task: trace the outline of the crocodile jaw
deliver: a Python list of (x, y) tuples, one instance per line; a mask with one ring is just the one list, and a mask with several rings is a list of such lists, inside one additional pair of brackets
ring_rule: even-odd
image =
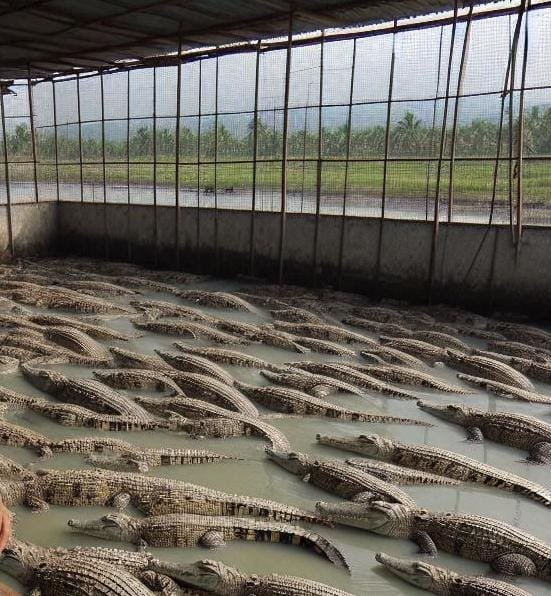
[(300, 453), (279, 451), (273, 449), (267, 446), (265, 449), (267, 456), (273, 461), (288, 471), (296, 475), (300, 475), (304, 476), (308, 473), (310, 466), (307, 457)]
[(137, 533), (129, 518), (120, 514), (116, 515), (107, 515), (95, 520), (80, 520), (70, 519), (67, 524), (77, 532), (103, 539), (120, 541), (133, 542), (137, 541)]
[(393, 557), (384, 553), (377, 553), (375, 559), (387, 568), (390, 572), (399, 577), (403, 580), (421, 589), (444, 595), (448, 592), (443, 590), (443, 583), (444, 577), (441, 577), (445, 570), (436, 567), (428, 564), (423, 561), (410, 560)]
[(322, 435), (318, 434), (316, 437), (317, 442), (323, 445), (351, 451), (372, 457), (375, 457), (379, 455), (379, 449), (376, 443), (372, 441), (370, 441), (368, 437), (361, 435), (358, 437), (346, 437)]
[(233, 581), (240, 578), (234, 578), (230, 572), (235, 570), (225, 566), (223, 563), (207, 560), (198, 561), (191, 564), (181, 564), (156, 560), (154, 566), (154, 570), (173, 579), (179, 584), (186, 587), (190, 587), (203, 590), (207, 592), (222, 593), (226, 583), (231, 583), (232, 587), (237, 586), (239, 582)]
[(462, 424), (466, 418), (466, 413), (461, 406), (452, 404), (448, 405), (438, 405), (427, 401), (419, 400), (416, 405), (421, 409), (439, 418), (455, 424)]

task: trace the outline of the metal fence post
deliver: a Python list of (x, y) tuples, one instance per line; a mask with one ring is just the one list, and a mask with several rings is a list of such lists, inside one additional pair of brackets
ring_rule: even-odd
[(156, 67), (153, 67), (153, 129), (152, 133), (153, 137), (153, 145), (152, 149), (153, 153), (153, 225), (154, 259), (154, 267), (158, 267), (158, 223), (157, 200), (157, 128), (156, 99), (157, 93), (156, 78)]
[(218, 162), (218, 114), (219, 70), (219, 57), (217, 53), (215, 60), (215, 104), (214, 127), (214, 145), (213, 149), (214, 157), (214, 238), (214, 265), (215, 275), (218, 275), (219, 271), (219, 256), (218, 233), (218, 170), (217, 166)]
[(284, 252), (285, 248), (286, 232), (287, 196), (288, 173), (287, 169), (288, 163), (288, 145), (289, 111), (290, 80), (292, 61), (292, 50), (293, 30), (294, 14), (291, 9), (289, 16), (286, 57), (285, 86), (283, 122), (282, 151), (281, 195), (279, 255), (278, 280), (279, 284), (283, 284)]
[(342, 266), (344, 247), (345, 233), (346, 211), (347, 193), (349, 166), (351, 148), (352, 130), (352, 114), (354, 87), (355, 70), (356, 66), (357, 40), (355, 37), (353, 43), (353, 48), (351, 70), (351, 76), (347, 122), (347, 132), (345, 156), (344, 189), (343, 187), (343, 204), (342, 208), (338, 258), (337, 281), (337, 287), (340, 289), (342, 281)]
[(28, 93), (29, 117), (30, 121), (31, 143), (33, 166), (33, 176), (34, 188), (35, 202), (39, 202), (38, 186), (37, 163), (36, 140), (34, 121), (34, 115), (32, 94), (31, 73), (31, 68), (29, 63), (28, 68), (28, 75), (27, 79)]
[(130, 164), (130, 71), (126, 71), (127, 77), (126, 85), (127, 89), (126, 110), (127, 114), (126, 115), (126, 144), (127, 172), (127, 257), (128, 261), (132, 261), (131, 220), (131, 193), (130, 189), (131, 177), (130, 173), (131, 169)]
[(175, 231), (174, 229), (175, 236), (174, 240), (176, 269), (180, 269), (180, 144), (181, 94), (182, 62), (182, 39), (180, 34), (179, 38), (178, 53), (177, 92), (175, 140)]
[(391, 59), (389, 78), (389, 88), (387, 102), (387, 110), (385, 126), (385, 139), (384, 150), (383, 173), (381, 200), (381, 214), (379, 224), (377, 247), (377, 253), (375, 269), (375, 281), (377, 282), (379, 278), (381, 265), (383, 236), (386, 211), (387, 185), (388, 177), (388, 165), (391, 136), (391, 120), (394, 80), (395, 58), (396, 32), (395, 29), (393, 33)]
[(197, 196), (196, 219), (196, 270), (199, 274), (201, 270), (200, 237), (200, 225), (201, 209), (200, 205), (201, 187), (201, 132), (202, 128), (201, 124), (202, 104), (202, 61), (200, 58), (199, 63), (198, 103), (198, 118), (197, 141)]
[(7, 205), (7, 216), (8, 238), (8, 247), (11, 257), (15, 257), (15, 252), (13, 238), (12, 222), (11, 199), (10, 178), (8, 158), (7, 139), (6, 127), (5, 110), (4, 95), (0, 88), (0, 106), (3, 143), (4, 170), (6, 191)]
[(454, 50), (458, 11), (459, 4), (459, 0), (454, 0), (454, 16), (451, 34), (448, 65), (446, 84), (446, 93), (444, 101), (444, 105), (440, 143), (436, 182), (433, 224), (429, 270), (429, 291), (428, 298), (431, 302), (434, 287), (436, 264), (436, 253), (438, 245), (440, 217), (440, 191), (442, 176), (442, 164), (444, 155), (446, 140), (448, 111), (450, 95), (450, 89)]
[(60, 202), (59, 172), (58, 153), (58, 137), (57, 120), (56, 97), (56, 89), (55, 80), (52, 80), (53, 111), (54, 131), (54, 138), (55, 150), (54, 155), (55, 161), (56, 185), (57, 201)]
[(314, 282), (317, 278), (318, 258), (318, 245), (320, 217), (321, 199), (322, 175), (323, 162), (322, 159), (323, 139), (322, 135), (323, 117), (323, 103), (324, 61), (325, 37), (325, 31), (323, 29), (320, 44), (320, 69), (319, 92), (318, 130), (317, 160), (316, 183), (316, 196), (315, 219), (313, 248), (312, 279)]
[(255, 263), (255, 224), (257, 189), (257, 178), (258, 140), (258, 122), (259, 116), (258, 112), (259, 102), (259, 85), (260, 63), (260, 52), (261, 42), (259, 41), (257, 46), (255, 68), (255, 91), (253, 124), (252, 139), (252, 157), (253, 161), (252, 180), (252, 206), (250, 221), (249, 258), (249, 274), (254, 277)]
[(83, 164), (82, 141), (81, 107), (80, 88), (80, 75), (81, 74), (77, 73), (76, 83), (77, 87), (77, 108), (78, 130), (79, 156), (80, 189), (81, 193), (81, 203), (85, 202), (84, 201), (83, 176)]
[(106, 154), (105, 131), (105, 117), (104, 94), (104, 86), (103, 71), (100, 71), (100, 78), (101, 104), (101, 135), (102, 157), (102, 167), (103, 189), (103, 201), (104, 223), (104, 250), (105, 258), (109, 259), (109, 236), (108, 232), (107, 201), (106, 170)]

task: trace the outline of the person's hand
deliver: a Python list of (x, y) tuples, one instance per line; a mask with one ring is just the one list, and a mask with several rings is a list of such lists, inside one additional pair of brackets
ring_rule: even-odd
[(0, 553), (3, 551), (11, 537), (12, 529), (12, 515), (10, 511), (6, 508), (2, 502), (0, 502)]

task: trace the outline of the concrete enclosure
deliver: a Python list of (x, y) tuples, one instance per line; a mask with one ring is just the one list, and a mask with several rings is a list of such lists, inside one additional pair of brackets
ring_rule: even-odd
[[(385, 220), (366, 218), (323, 216), (319, 218), (317, 250), (314, 245), (316, 220), (314, 216), (288, 214), (283, 256), (283, 280), (288, 283), (331, 286), (375, 296), (390, 296), (421, 302), (448, 302), (480, 309), (497, 308), (516, 309), (547, 317), (551, 291), (551, 233), (543, 227), (526, 227), (518, 255), (511, 241), (510, 227), (469, 224), (441, 224), (435, 259), (435, 274), (431, 293), (429, 281), (432, 222)], [(255, 213), (253, 252), (250, 248), (252, 213), (243, 211), (182, 208), (177, 226), (174, 207), (157, 207), (149, 206), (61, 202), (12, 206), (12, 231), (16, 256), (60, 253), (131, 261), (153, 266), (215, 274), (224, 277), (252, 275), (277, 281), (279, 272), (280, 213)], [(6, 208), (0, 212), (0, 237), (5, 257), (9, 258)], [(339, 268), (339, 250), (341, 234), (343, 239), (342, 263)]]

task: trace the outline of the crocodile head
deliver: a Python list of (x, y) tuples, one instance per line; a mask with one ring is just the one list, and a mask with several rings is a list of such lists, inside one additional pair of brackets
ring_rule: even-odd
[(415, 520), (416, 510), (402, 504), (379, 501), (374, 501), (370, 503), (353, 503), (349, 502), (333, 503), (320, 502), (316, 503), (316, 509), (319, 513), (337, 523), (361, 528), (382, 535), (406, 538), (410, 537)]
[(418, 407), (427, 412), (437, 417), (456, 424), (462, 425), (466, 423), (469, 416), (469, 412), (470, 408), (456, 404), (440, 405), (420, 400), (417, 403)]
[(26, 585), (32, 583), (32, 579), (35, 569), (47, 558), (52, 555), (45, 548), (16, 539), (12, 539), (2, 553), (2, 557), (0, 560), (0, 569), (16, 579), (21, 583)]
[(278, 451), (266, 446), (265, 450), (269, 458), (293, 474), (301, 476), (306, 476), (310, 469), (311, 463), (306, 455), (299, 452), (294, 452)]
[(391, 572), (405, 581), (421, 589), (438, 594), (446, 594), (450, 593), (449, 586), (451, 582), (460, 581), (459, 575), (449, 570), (437, 567), (420, 560), (410, 560), (393, 557), (384, 553), (377, 553), (375, 557), (377, 561), (383, 565)]
[(222, 562), (210, 560), (203, 560), (190, 564), (182, 564), (156, 560), (154, 566), (155, 571), (171, 578), (184, 587), (189, 587), (218, 594), (225, 593), (230, 588), (235, 590), (246, 581), (246, 577), (235, 569), (226, 565)]
[(358, 453), (381, 460), (390, 459), (394, 449), (393, 441), (375, 434), (369, 435), (361, 435), (354, 437), (327, 436), (317, 434), (315, 439), (321, 444)]
[(89, 535), (108, 540), (131, 542), (136, 542), (138, 537), (137, 520), (123, 514), (109, 514), (95, 520), (86, 520), (82, 521), (72, 519), (68, 521), (68, 525), (80, 533)]
[[(65, 377), (57, 371), (41, 368), (36, 368), (26, 363), (22, 363), (20, 367), (25, 377), (37, 388), (45, 392), (51, 392)], [(54, 363), (51, 359), (48, 363)]]

